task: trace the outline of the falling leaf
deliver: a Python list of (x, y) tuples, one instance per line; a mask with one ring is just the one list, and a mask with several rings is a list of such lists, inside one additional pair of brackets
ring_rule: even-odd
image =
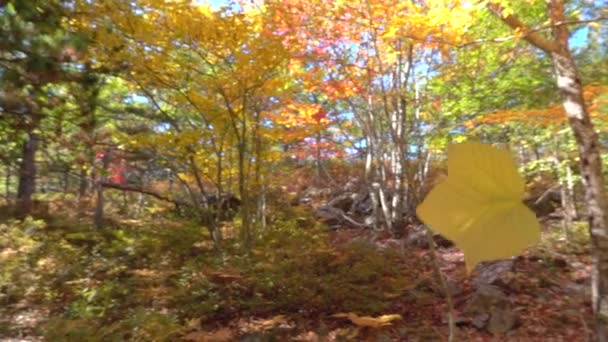
[(382, 315), (377, 317), (365, 316), (359, 316), (354, 313), (339, 313), (332, 315), (332, 317), (339, 318), (346, 318), (350, 320), (354, 324), (360, 327), (378, 328), (392, 324), (391, 321), (402, 319), (401, 315), (397, 314)]
[(519, 253), (528, 246), (539, 241), (540, 237), (539, 225), (533, 212), (522, 203), (524, 195), (524, 181), (519, 174), (515, 163), (508, 151), (475, 142), (469, 142), (450, 146), (448, 150), (448, 176), (444, 181), (436, 186), (417, 209), (418, 217), (432, 229), (440, 233), (456, 243), (464, 252), (466, 265), (469, 273), (478, 262), (510, 257)]

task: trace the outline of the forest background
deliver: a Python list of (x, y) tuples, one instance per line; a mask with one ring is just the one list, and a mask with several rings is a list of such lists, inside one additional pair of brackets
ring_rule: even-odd
[[(511, 338), (581, 337), (608, 340), (608, 207), (605, 193), (608, 99), (608, 4), (604, 1), (297, 1), (237, 1), (224, 4), (186, 1), (0, 0), (0, 162), (2, 217), (0, 223), (0, 303), (6, 304), (0, 323), (0, 335), (44, 336), (51, 340), (146, 340), (268, 338), (398, 339), (500, 336)], [(543, 242), (510, 262), (508, 269), (483, 286), (476, 282), (484, 267), (468, 276), (457, 248), (437, 235), (438, 251), (429, 243), (415, 211), (432, 187), (445, 177), (447, 145), (474, 140), (510, 150), (526, 180), (526, 201), (543, 224)], [(474, 303), (489, 287), (511, 310), (478, 309)], [(456, 310), (459, 325), (448, 329), (445, 312)], [(18, 315), (32, 316), (31, 324), (16, 324)], [(446, 291), (454, 297), (455, 310), (449, 308)]]

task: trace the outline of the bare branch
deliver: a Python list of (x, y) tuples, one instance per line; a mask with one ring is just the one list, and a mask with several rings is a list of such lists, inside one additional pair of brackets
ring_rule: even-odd
[[(566, 21), (557, 22), (553, 24), (547, 25), (532, 28), (527, 32), (533, 33), (540, 32), (562, 26), (578, 25), (582, 25), (599, 22), (608, 21), (608, 17), (598, 17), (586, 20)], [(481, 44), (486, 43), (500, 43), (515, 39), (519, 37), (518, 35), (511, 35), (503, 37), (490, 39), (480, 39), (472, 41), (457, 45), (450, 44), (457, 47), (464, 47), (468, 46)], [(441, 41), (442, 44), (447, 42)]]
[(190, 203), (175, 199), (172, 199), (150, 190), (148, 190), (138, 187), (127, 185), (115, 183), (105, 182), (99, 182), (102, 187), (126, 191), (139, 193), (149, 195), (163, 201), (173, 203), (179, 206), (190, 206)]

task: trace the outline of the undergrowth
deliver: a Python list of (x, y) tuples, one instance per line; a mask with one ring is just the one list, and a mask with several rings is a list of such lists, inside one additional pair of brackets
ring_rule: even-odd
[(380, 251), (366, 241), (356, 241), (344, 246), (330, 246), (325, 228), (316, 225), (308, 212), (297, 209), (287, 215), (276, 216), (266, 228), (256, 229), (256, 241), (250, 253), (245, 252), (235, 238), (223, 241), (223, 251), (220, 256), (212, 249), (206, 229), (187, 221), (169, 224), (158, 219), (125, 222), (103, 231), (95, 231), (92, 227), (67, 220), (54, 220), (51, 226), (40, 220), (8, 221), (0, 225), (0, 301), (6, 314), (15, 304), (25, 302), (35, 306), (48, 308), (51, 317), (39, 327), (39, 332), (49, 341), (159, 341), (176, 339), (193, 319), (207, 322), (228, 321), (241, 317), (263, 317), (279, 314), (306, 317), (324, 317), (339, 312), (354, 312), (367, 315), (381, 314), (395, 299), (405, 295), (415, 276), (408, 273), (403, 264), (403, 256), (390, 251)]

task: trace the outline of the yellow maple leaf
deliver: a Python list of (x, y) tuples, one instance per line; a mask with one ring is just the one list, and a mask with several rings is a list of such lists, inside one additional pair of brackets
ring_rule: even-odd
[(428, 226), (456, 243), (464, 252), (466, 265), (469, 272), (480, 262), (510, 257), (519, 253), (526, 247), (539, 241), (540, 237), (539, 225), (534, 213), (522, 203), (525, 189), (524, 179), (519, 175), (515, 162), (508, 151), (475, 142), (468, 142), (460, 144), (450, 145), (448, 149), (448, 176), (443, 182), (437, 185), (417, 208), (417, 215)]

